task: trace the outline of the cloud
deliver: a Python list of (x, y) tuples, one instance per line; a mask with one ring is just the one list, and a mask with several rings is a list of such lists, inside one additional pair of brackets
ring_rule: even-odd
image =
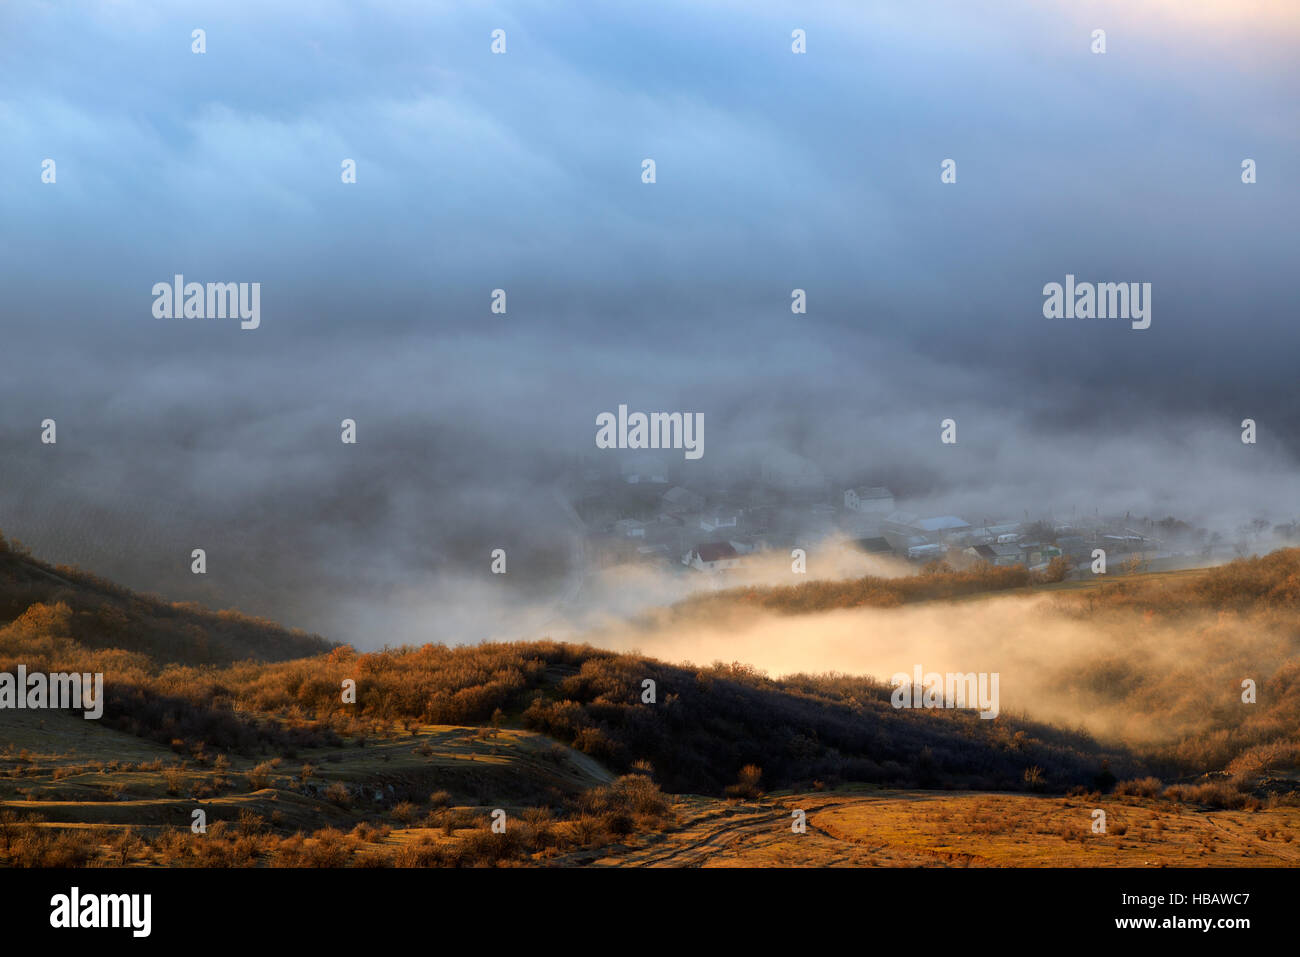
[[(6, 247), (0, 332), (0, 526), (51, 554), (147, 589), (244, 607), (361, 643), (499, 633), (514, 610), (546, 607), (563, 588), (573, 529), (557, 498), (576, 462), (593, 451), (594, 414), (618, 406), (705, 412), (709, 450), (691, 479), (722, 484), (776, 454), (811, 458), (833, 483), (883, 475), (915, 504), (976, 515), (1107, 509), (1159, 512), (1229, 528), (1250, 517), (1290, 518), (1300, 412), (1293, 400), (1291, 259), (1297, 202), (1292, 66), (1296, 13), (1283, 3), (1236, 21), (1218, 5), (1094, 6), (842, 5), (667, 4), (651, 11), (558, 4), (289, 6), (236, 3), (192, 11), (152, 2), (58, 8), (17, 1), (0, 11), (0, 242)], [(180, 272), (193, 281), (261, 281), (264, 323), (254, 334), (219, 323), (152, 319), (150, 287)], [(1153, 327), (1043, 320), (1041, 287), (1065, 276), (1154, 283)], [(520, 595), (511, 599), (483, 575), (485, 549), (518, 542)], [(183, 556), (208, 543), (212, 573), (196, 584)], [(35, 424), (48, 415), (61, 423), (58, 449), (39, 446)], [(360, 444), (342, 448), (336, 430), (344, 416), (359, 420)], [(1086, 52), (1093, 22), (1109, 30), (1106, 57)], [(959, 446), (937, 444), (939, 420), (959, 420)], [(809, 54), (788, 52), (793, 25), (809, 30)], [(1238, 182), (1243, 156), (1259, 160), (1259, 184)], [(1259, 446), (1237, 440), (1244, 417), (1259, 421)], [(489, 54), (489, 31), (508, 30), (509, 54)], [(792, 288), (808, 290), (809, 314), (790, 315)], [(508, 316), (488, 312), (493, 288), (508, 290)], [(957, 159), (958, 184), (939, 184), (939, 161)], [(208, 54), (189, 52), (193, 27), (208, 30)], [(42, 158), (58, 160), (57, 185), (39, 182)], [(343, 158), (358, 160), (358, 183), (339, 182)], [(659, 163), (654, 187), (639, 182), (644, 157)]]

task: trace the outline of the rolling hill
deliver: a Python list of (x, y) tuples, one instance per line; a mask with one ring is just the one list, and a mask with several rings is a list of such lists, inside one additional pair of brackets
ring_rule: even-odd
[[(1222, 630), (1225, 614), (1270, 638), (1260, 647), (1277, 660), (1261, 682), (1261, 707), (1246, 714), (1221, 707), (1179, 751), (1111, 740), (1007, 711), (988, 721), (967, 710), (899, 710), (890, 705), (890, 687), (871, 677), (816, 673), (773, 678), (745, 664), (681, 665), (586, 644), (542, 641), (392, 649), (365, 653), (263, 621), (142, 596), (73, 569), (52, 567), (8, 546), (0, 554), (0, 670), (103, 672), (107, 699), (102, 721), (50, 711), (0, 711), (0, 860), (39, 865), (124, 861), (142, 864), (437, 865), (476, 863), (634, 864), (777, 863), (789, 851), (791, 862), (865, 864), (1114, 863), (1159, 857), (1166, 833), (1170, 860), (1200, 859), (1207, 834), (1231, 835), (1239, 861), (1289, 863), (1294, 854), (1273, 823), (1251, 831), (1247, 814), (1274, 814), (1290, 828), (1296, 806), (1297, 664), (1300, 551), (1292, 550), (1191, 575), (1147, 576), (1101, 590), (999, 579), (983, 592), (968, 574), (934, 570), (912, 582), (812, 583), (803, 595), (780, 589), (726, 593), (669, 611), (678, 620), (731, 612), (813, 616), (863, 604), (937, 601), (959, 621), (972, 600), (994, 600), (1009, 588), (1054, 595), (1052, 615), (1079, 616), (1110, 630), (1160, 622), (1232, 661), (1232, 645), (1204, 639), (1207, 612)], [(1109, 679), (1116, 664), (1108, 659), (1057, 677), (1121, 702), (1163, 695), (1178, 682)], [(1128, 839), (1092, 856), (1076, 832), (1082, 806), (1118, 808)], [(814, 837), (793, 850), (785, 837), (791, 807), (808, 809)], [(1234, 818), (1217, 831), (1205, 831), (1188, 815), (1209, 807)], [(215, 827), (197, 835), (187, 826), (198, 809)], [(1011, 815), (996, 826), (979, 809), (992, 805)], [(497, 811), (516, 824), (502, 834), (490, 828)]]

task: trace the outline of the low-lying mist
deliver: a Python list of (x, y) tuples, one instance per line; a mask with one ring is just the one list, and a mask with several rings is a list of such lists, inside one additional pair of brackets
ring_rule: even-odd
[(1131, 611), (1096, 611), (1083, 596), (1035, 594), (933, 602), (887, 609), (861, 608), (791, 616), (729, 605), (658, 616), (659, 620), (635, 625), (610, 623), (581, 637), (593, 644), (675, 662), (739, 662), (758, 667), (773, 676), (828, 673), (870, 675), (887, 684), (895, 673), (911, 674), (918, 664), (927, 672), (1000, 674), (1000, 709), (1068, 728), (1084, 729), (1103, 741), (1147, 748), (1174, 749), (1181, 740), (1245, 719), (1241, 682), (1249, 677), (1261, 688), (1284, 668), (1294, 671), (1298, 637), (1292, 630), (1231, 613), (1182, 614), (1171, 620)]

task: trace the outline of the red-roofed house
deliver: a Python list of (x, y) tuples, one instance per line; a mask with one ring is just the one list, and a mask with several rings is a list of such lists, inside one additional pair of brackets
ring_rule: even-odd
[(702, 571), (715, 571), (734, 567), (740, 563), (740, 557), (735, 548), (728, 542), (718, 542), (699, 545), (683, 556), (683, 563)]

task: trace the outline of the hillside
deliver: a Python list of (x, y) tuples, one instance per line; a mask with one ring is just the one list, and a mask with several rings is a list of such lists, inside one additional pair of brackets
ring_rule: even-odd
[(15, 620), (34, 605), (65, 605), (71, 611), (67, 634), (85, 648), (116, 648), (143, 654), (159, 664), (223, 664), (246, 659), (277, 661), (320, 653), (333, 645), (316, 635), (285, 628), (272, 621), (249, 617), (234, 611), (212, 611), (193, 604), (167, 602), (157, 597), (136, 593), (72, 567), (50, 565), (31, 556), (17, 543), (11, 545), (0, 533), (0, 625)]
[[(0, 670), (104, 672), (106, 705), (100, 722), (55, 712), (0, 712), (0, 860), (43, 865), (125, 861), (143, 864), (432, 865), (542, 861), (564, 864), (776, 863), (784, 854), (806, 863), (1101, 864), (1198, 861), (1229, 837), (1236, 863), (1292, 863), (1296, 854), (1277, 834), (1291, 827), (1300, 784), (1299, 549), (1196, 574), (1148, 575), (1091, 589), (990, 578), (938, 569), (897, 586), (872, 614), (903, 615), (901, 606), (925, 601), (949, 628), (964, 630), (978, 603), (1033, 601), (1022, 613), (1037, 635), (1059, 622), (1079, 622), (1089, 641), (1055, 662), (1045, 679), (1054, 696), (1178, 730), (1174, 743), (1093, 735), (1007, 709), (991, 721), (966, 710), (897, 710), (887, 685), (872, 677), (825, 673), (774, 678), (742, 664), (683, 665), (585, 644), (544, 641), (392, 649), (364, 654), (266, 622), (167, 603), (6, 548), (0, 555)], [(673, 609), (669, 618), (727, 616), (859, 614), (878, 582), (814, 583), (787, 609), (788, 589), (725, 594)], [(1110, 807), (1121, 823), (1109, 840), (1080, 838), (1081, 807)], [(791, 806), (808, 809), (812, 838), (794, 850), (785, 837)], [(1232, 704), (1243, 666), (1259, 678), (1259, 703), (1245, 710)], [(200, 839), (184, 826), (196, 806), (222, 825)], [(525, 824), (504, 836), (486, 828), (498, 808)], [(1196, 807), (1231, 815), (1212, 825), (1194, 815)], [(355, 702), (340, 692), (355, 681)]]

